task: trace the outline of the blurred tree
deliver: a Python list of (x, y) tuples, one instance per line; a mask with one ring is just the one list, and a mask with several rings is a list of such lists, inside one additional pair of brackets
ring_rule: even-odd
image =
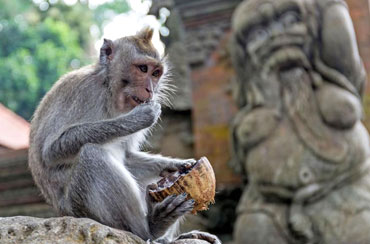
[(129, 10), (126, 0), (118, 0), (100, 5), (94, 10), (89, 9), (88, 1), (79, 1), (70, 6), (61, 1), (50, 0), (16, 1), (0, 0), (0, 49), (0, 102), (26, 119), (30, 119), (37, 105), (42, 97), (59, 77), (71, 70), (86, 64), (89, 60), (92, 48), (92, 38), (90, 34), (90, 27), (95, 24), (101, 30), (105, 21), (117, 14)]
[(101, 33), (104, 26), (105, 22), (114, 17), (115, 15), (126, 12), (130, 9), (128, 4), (126, 0), (114, 0), (116, 1), (108, 2), (106, 3), (98, 6), (94, 11), (94, 19), (98, 26)]

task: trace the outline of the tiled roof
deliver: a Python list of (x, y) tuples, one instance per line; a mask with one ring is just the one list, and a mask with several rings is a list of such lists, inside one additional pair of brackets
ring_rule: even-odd
[(19, 149), (28, 148), (29, 144), (30, 123), (25, 120), (1, 104), (0, 105), (0, 146), (6, 148), (15, 150)]

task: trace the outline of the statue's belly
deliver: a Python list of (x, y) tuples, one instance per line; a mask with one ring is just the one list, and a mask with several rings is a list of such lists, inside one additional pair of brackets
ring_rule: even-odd
[(343, 138), (350, 147), (349, 154), (345, 161), (338, 163), (331, 163), (324, 160), (316, 155), (299, 139), (290, 122), (286, 118), (280, 124), (269, 138), (263, 142), (249, 150), (245, 165), (251, 180), (258, 184), (275, 185), (295, 189), (309, 184), (315, 182), (330, 180), (342, 172), (361, 164), (364, 160), (367, 154), (368, 149), (363, 146), (364, 144), (360, 138), (363, 133), (363, 128), (361, 124), (355, 126), (353, 130), (343, 133)]

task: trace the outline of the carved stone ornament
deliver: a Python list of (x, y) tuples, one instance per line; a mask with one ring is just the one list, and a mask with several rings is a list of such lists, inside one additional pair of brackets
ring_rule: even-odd
[(345, 244), (370, 243), (370, 203), (369, 138), (368, 133), (361, 122), (362, 112), (361, 99), (365, 84), (366, 74), (359, 54), (352, 22), (345, 2), (341, 0), (250, 0), (240, 3), (233, 16), (233, 27), (232, 54), (237, 76), (233, 89), (236, 101), (240, 109), (233, 123), (233, 147), (237, 163), (233, 166), (242, 170), (247, 177), (248, 183), (238, 207), (238, 219), (236, 223), (234, 234), (235, 243), (241, 244), (258, 243), (328, 243)]

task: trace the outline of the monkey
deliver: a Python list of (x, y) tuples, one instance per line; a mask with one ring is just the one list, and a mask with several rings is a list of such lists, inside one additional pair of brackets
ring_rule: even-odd
[[(161, 103), (165, 103), (169, 89), (166, 83), (168, 70), (165, 58), (161, 57), (151, 42), (153, 30), (145, 27), (135, 35), (112, 40), (104, 39), (98, 62), (69, 73), (61, 77), (44, 97), (35, 112), (31, 122), (29, 157), (29, 166), (35, 182), (48, 203), (53, 206), (59, 216), (87, 217), (111, 227), (132, 232), (143, 239), (163, 243), (171, 243), (176, 233), (179, 220), (194, 207), (194, 199), (188, 199), (186, 194), (169, 196), (160, 203), (155, 203), (148, 194), (148, 187), (166, 173), (188, 168), (195, 163), (195, 159), (178, 159), (141, 152), (140, 147), (144, 142), (152, 127), (158, 120), (161, 113)], [(180, 236), (176, 238), (200, 238), (216, 244), (220, 242), (216, 236), (202, 232), (194, 231)]]

